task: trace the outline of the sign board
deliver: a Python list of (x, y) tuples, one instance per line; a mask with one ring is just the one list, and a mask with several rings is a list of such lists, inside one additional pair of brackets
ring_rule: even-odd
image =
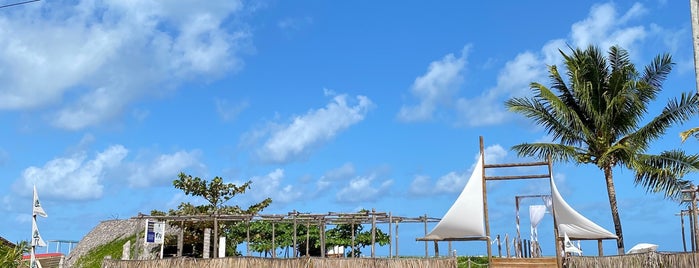
[(164, 243), (165, 227), (165, 222), (158, 222), (147, 220), (146, 221), (146, 226), (145, 239), (146, 243), (151, 243), (162, 244)]

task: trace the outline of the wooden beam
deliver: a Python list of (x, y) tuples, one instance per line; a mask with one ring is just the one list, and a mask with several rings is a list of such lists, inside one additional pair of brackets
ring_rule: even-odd
[(517, 167), (538, 166), (545, 166), (549, 163), (541, 161), (543, 162), (533, 162), (517, 163), (513, 163), (493, 164), (486, 164), (485, 163), (484, 168), (498, 168)]
[(487, 176), (486, 175), (485, 180), (505, 180), (524, 179), (539, 179), (548, 178), (551, 176), (548, 174), (538, 174), (536, 175), (523, 175), (503, 176)]

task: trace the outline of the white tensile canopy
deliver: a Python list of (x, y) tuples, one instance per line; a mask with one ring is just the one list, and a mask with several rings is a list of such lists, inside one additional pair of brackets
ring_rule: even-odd
[(551, 180), (552, 199), (554, 210), (554, 216), (558, 226), (558, 231), (559, 237), (564, 237), (565, 234), (572, 239), (581, 240), (615, 239), (618, 237), (617, 236), (591, 221), (573, 209), (561, 196), (552, 178)]
[[(486, 239), (483, 194), (483, 155), (481, 154), (469, 180), (456, 200), (437, 225), (424, 237), (416, 240), (467, 240)], [(551, 179), (551, 193), (554, 216), (559, 228), (558, 235), (562, 238), (567, 234), (571, 239), (582, 240), (617, 239), (615, 235), (591, 221), (573, 209), (561, 196), (552, 178)]]
[(454, 203), (444, 216), (431, 232), (418, 240), (442, 240), (472, 238), (477, 239), (486, 237), (484, 218), (483, 193), (483, 157), (481, 154), (469, 180), (463, 190)]

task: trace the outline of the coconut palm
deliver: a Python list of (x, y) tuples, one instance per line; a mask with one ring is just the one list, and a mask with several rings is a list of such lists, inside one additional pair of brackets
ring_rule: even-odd
[(672, 69), (671, 56), (667, 54), (659, 55), (640, 73), (630, 61), (627, 51), (617, 46), (611, 47), (606, 58), (598, 47), (591, 46), (586, 49), (573, 49), (570, 55), (561, 51), (566, 69), (565, 81), (555, 65), (548, 68), (551, 88), (539, 83), (530, 83), (534, 96), (509, 99), (506, 103), (509, 110), (526, 116), (545, 128), (555, 143), (524, 143), (512, 147), (521, 156), (550, 157), (555, 161), (572, 162), (596, 165), (603, 172), (616, 233), (618, 237), (617, 244), (619, 254), (624, 254), (624, 242), (614, 186), (613, 167), (624, 167), (635, 171), (635, 183), (650, 192), (661, 192), (667, 197), (679, 197), (681, 189), (688, 185), (688, 181), (682, 179), (684, 174), (699, 167), (699, 156), (687, 154), (677, 149), (655, 154), (648, 153), (651, 143), (661, 137), (671, 125), (687, 121), (696, 114), (699, 100), (696, 94), (684, 93), (677, 99), (670, 100), (659, 114), (649, 121), (643, 120), (650, 104), (661, 90), (663, 82)]

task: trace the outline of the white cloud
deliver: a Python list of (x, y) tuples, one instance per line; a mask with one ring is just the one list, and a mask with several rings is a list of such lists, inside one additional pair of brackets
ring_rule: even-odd
[[(506, 157), (508, 153), (501, 145), (497, 144), (484, 148), (485, 162), (486, 163), (502, 163), (502, 162)], [(478, 158), (477, 154), (474, 159), (478, 159)]]
[(174, 180), (180, 172), (191, 169), (203, 170), (206, 167), (200, 162), (201, 152), (197, 150), (191, 151), (180, 151), (170, 154), (161, 154), (156, 156), (151, 159), (142, 159), (145, 157), (139, 157), (136, 161), (129, 163), (127, 169), (129, 173), (127, 180), (130, 187), (146, 187), (154, 185), (160, 185), (167, 184)]
[(283, 186), (284, 174), (284, 169), (276, 169), (265, 176), (256, 176), (250, 179), (252, 182), (250, 192), (254, 196), (260, 201), (267, 197), (272, 198), (273, 203), (289, 203), (297, 200), (303, 196), (304, 192), (300, 189), (289, 184)]
[[(474, 98), (459, 98), (456, 102), (456, 109), (458, 113), (458, 120), (457, 125), (474, 126), (493, 125), (503, 123), (513, 115), (505, 109), (504, 101), (509, 98), (529, 95), (529, 84), (534, 81), (546, 83), (547, 65), (559, 64), (562, 58), (558, 50), (568, 51), (566, 39), (554, 39), (545, 43), (538, 52), (524, 52), (519, 54), (513, 59), (507, 62), (499, 73), (496, 85)], [(619, 45), (631, 51), (637, 43), (645, 38), (648, 34), (643, 26), (625, 26), (638, 17), (648, 12), (641, 4), (635, 4), (619, 18), (613, 3), (592, 6), (588, 17), (572, 25), (570, 39), (574, 47), (584, 48), (591, 44), (597, 45), (604, 50), (613, 45)]]
[(478, 97), (471, 99), (461, 98), (457, 100), (457, 109), (459, 116), (459, 124), (470, 126), (494, 125), (502, 122), (510, 116), (503, 103), (505, 98), (514, 97), (525, 95), (528, 91), (528, 85), (533, 81), (540, 80), (545, 77), (546, 66), (536, 53), (528, 52), (523, 52), (516, 56), (514, 60), (508, 61), (498, 75), (496, 86), (486, 91)]
[(56, 158), (48, 162), (42, 167), (37, 167), (33, 166), (25, 169), (20, 180), (17, 185), (18, 191), (30, 193), (34, 184), (40, 191), (42, 196), (68, 200), (80, 200), (97, 199), (102, 196), (104, 187), (102, 183), (102, 179), (107, 171), (119, 166), (128, 153), (127, 149), (120, 145), (114, 145), (99, 153), (92, 159), (88, 160), (86, 153), (82, 152), (66, 157)]
[(367, 113), (374, 105), (369, 98), (360, 95), (356, 97), (356, 103), (353, 107), (348, 102), (346, 95), (336, 95), (326, 107), (315, 110), (310, 110), (304, 115), (294, 117), (289, 124), (277, 128), (271, 131), (268, 138), (257, 152), (258, 157), (265, 162), (281, 163), (285, 163), (293, 160), (297, 157), (304, 156), (313, 148), (319, 146), (332, 139), (341, 132), (364, 119)]
[(462, 190), (470, 176), (470, 173), (464, 172), (460, 173), (452, 171), (440, 177), (433, 183), (431, 177), (424, 175), (416, 175), (409, 187), (409, 193), (415, 195), (424, 196), (448, 193), (456, 193)]
[(466, 46), (461, 50), (461, 54), (458, 58), (453, 54), (446, 55), (441, 60), (430, 63), (426, 74), (415, 79), (411, 89), (412, 95), (416, 97), (420, 102), (416, 105), (408, 106), (404, 105), (400, 110), (398, 114), (398, 119), (407, 122), (412, 122), (430, 120), (440, 104), (450, 103), (451, 99), (457, 92), (463, 80), (463, 73), (466, 63), (466, 58), (471, 46)]
[(350, 178), (355, 175), (355, 169), (352, 163), (346, 163), (341, 166), (335, 169), (327, 171), (322, 177), (318, 180), (317, 185), (318, 190), (321, 191), (328, 187), (334, 182), (341, 180)]
[(216, 110), (221, 118), (225, 121), (231, 121), (238, 117), (239, 114), (249, 106), (248, 101), (243, 101), (236, 103), (231, 103), (227, 100), (223, 99), (216, 99), (215, 102)]
[(590, 11), (589, 16), (585, 19), (572, 25), (571, 30), (571, 36), (574, 46), (581, 47), (585, 47), (592, 44), (601, 46), (601, 48), (605, 49), (613, 45), (618, 45), (627, 49), (631, 49), (636, 43), (646, 37), (646, 29), (642, 26), (623, 27), (632, 20), (646, 13), (646, 9), (639, 3), (634, 4), (625, 14), (619, 17), (613, 3), (607, 3), (593, 6)]
[(376, 178), (375, 174), (368, 176), (359, 176), (353, 179), (342, 189), (336, 194), (337, 200), (341, 202), (353, 203), (371, 201), (375, 201), (388, 192), (393, 183), (393, 180), (386, 180), (377, 185), (373, 185), (372, 183)]
[(54, 126), (69, 129), (80, 129), (116, 118), (133, 102), (144, 97), (161, 95), (189, 79), (200, 77), (215, 77), (243, 66), (238, 54), (249, 45), (251, 37), (245, 28), (227, 22), (230, 17), (240, 12), (242, 5), (239, 1), (220, 0), (204, 2), (187, 0), (166, 3), (141, 1), (94, 1), (84, 0), (73, 3), (47, 1), (5, 12), (0, 17), (0, 65), (9, 67), (0, 68), (0, 76), (5, 86), (0, 91), (0, 110), (51, 110), (49, 118)]
[[(442, 176), (433, 183), (431, 177), (424, 175), (416, 175), (411, 183), (408, 191), (410, 194), (423, 196), (447, 193), (456, 193), (461, 191), (469, 179), (477, 163), (479, 156), (475, 154), (473, 163), (467, 172), (458, 172), (452, 171)], [(484, 149), (485, 159), (485, 163), (501, 163), (503, 159), (507, 156), (507, 152), (501, 145), (498, 144), (489, 146)]]
[(297, 31), (302, 29), (302, 28), (312, 24), (314, 22), (313, 21), (312, 17), (307, 16), (303, 17), (291, 18), (291, 17), (280, 20), (277, 24), (278, 28), (282, 30), (287, 32), (292, 31)]

